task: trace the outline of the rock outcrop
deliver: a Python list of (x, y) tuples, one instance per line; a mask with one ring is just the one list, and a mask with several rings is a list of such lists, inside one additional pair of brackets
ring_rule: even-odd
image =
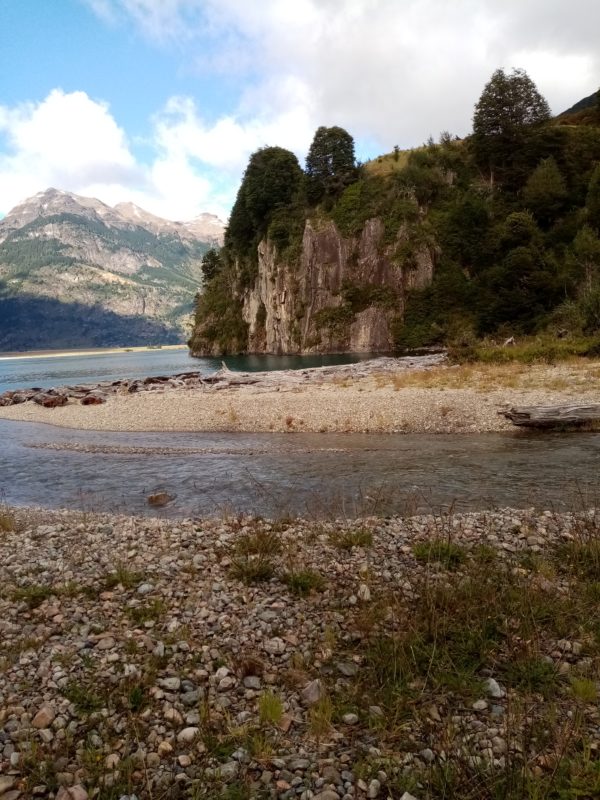
[(359, 237), (343, 238), (332, 220), (319, 226), (310, 220), (306, 221), (299, 260), (293, 263), (280, 259), (274, 244), (265, 239), (258, 246), (258, 272), (254, 285), (242, 294), (242, 316), (248, 327), (248, 352), (287, 354), (319, 352), (386, 352), (393, 348), (393, 326), (402, 320), (407, 290), (428, 286), (432, 279), (437, 253), (435, 243), (427, 240), (407, 251), (409, 232), (403, 225), (392, 242), (386, 241), (384, 225), (380, 218), (367, 220)]

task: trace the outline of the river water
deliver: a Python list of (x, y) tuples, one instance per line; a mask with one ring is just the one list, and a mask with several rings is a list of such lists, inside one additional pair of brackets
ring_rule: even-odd
[(126, 378), (141, 378), (160, 375), (171, 375), (179, 372), (200, 370), (204, 374), (211, 374), (220, 368), (224, 361), (231, 370), (252, 371), (283, 369), (295, 369), (351, 363), (373, 357), (368, 354), (346, 354), (303, 356), (236, 356), (221, 358), (191, 358), (187, 349), (173, 350), (156, 350), (44, 357), (34, 357), (0, 358), (0, 393), (12, 389), (35, 387), (47, 388), (80, 383), (95, 383)]
[[(0, 500), (17, 505), (75, 508), (87, 511), (180, 516), (246, 511), (269, 516), (298, 513), (316, 517), (428, 512), (450, 508), (475, 509), (504, 506), (561, 509), (578, 508), (597, 501), (600, 434), (503, 434), (457, 435), (135, 433), (86, 432), (0, 420)], [(168, 507), (158, 510), (148, 507), (147, 495), (163, 490), (177, 496)], [(94, 453), (46, 447), (92, 448)]]

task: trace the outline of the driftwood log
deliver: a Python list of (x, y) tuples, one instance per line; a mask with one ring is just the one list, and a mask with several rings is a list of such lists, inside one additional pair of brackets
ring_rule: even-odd
[(547, 406), (514, 407), (506, 411), (498, 412), (517, 426), (524, 427), (548, 429), (584, 428), (591, 428), (600, 427), (600, 404), (581, 406), (581, 405)]

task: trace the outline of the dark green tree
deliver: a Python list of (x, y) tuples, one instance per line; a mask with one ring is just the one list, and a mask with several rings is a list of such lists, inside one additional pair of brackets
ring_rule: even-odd
[(231, 214), (225, 236), (225, 247), (235, 255), (244, 255), (249, 253), (252, 248), (266, 233), (274, 213), (278, 210), (292, 203), (299, 191), (302, 183), (303, 174), (296, 156), (290, 151), (280, 147), (265, 147), (255, 152), (251, 157), (243, 177)]
[(594, 230), (590, 226), (586, 225), (579, 230), (575, 239), (573, 247), (577, 261), (581, 265), (584, 275), (584, 290), (589, 293), (594, 286), (598, 284), (600, 276), (600, 239)]
[(220, 255), (218, 251), (214, 248), (210, 248), (203, 256), (201, 268), (205, 283), (213, 279), (219, 272), (222, 266)]
[(564, 204), (567, 194), (566, 184), (554, 158), (550, 157), (541, 161), (528, 179), (523, 190), (523, 201), (541, 223), (548, 223), (559, 213)]
[(322, 126), (317, 129), (306, 159), (307, 195), (308, 201), (312, 204), (316, 204), (326, 197), (333, 198), (340, 196), (344, 189), (356, 179), (357, 175), (353, 138), (347, 131), (340, 127), (335, 126), (329, 128)]
[(474, 111), (472, 145), (475, 157), (480, 166), (488, 170), (492, 181), (495, 175), (502, 180), (507, 177), (515, 150), (521, 145), (528, 129), (550, 118), (550, 110), (548, 104), (524, 70), (514, 69), (509, 75), (501, 69), (495, 71), (483, 91)]
[(593, 172), (589, 184), (586, 201), (586, 207), (588, 222), (590, 226), (600, 232), (600, 163), (598, 163)]

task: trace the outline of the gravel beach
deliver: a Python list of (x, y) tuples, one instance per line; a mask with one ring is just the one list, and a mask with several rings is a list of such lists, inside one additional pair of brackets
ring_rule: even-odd
[[(0, 548), (0, 795), (3, 800), (31, 798), (150, 798), (255, 796), (320, 800), (389, 797), (438, 797), (424, 788), (445, 762), (476, 768), (480, 780), (493, 780), (515, 761), (541, 782), (570, 751), (567, 728), (574, 744), (583, 740), (593, 764), (600, 748), (600, 710), (597, 700), (599, 655), (594, 616), (580, 591), (576, 610), (566, 602), (578, 578), (564, 566), (566, 549), (581, 545), (582, 531), (599, 531), (597, 515), (504, 510), (451, 516), (348, 520), (320, 523), (246, 518), (178, 521), (4, 508)], [(474, 577), (498, 582), (488, 608), (479, 597), (481, 619), (504, 612), (504, 583), (519, 588), (535, 615), (539, 603), (555, 604), (555, 620), (539, 618), (535, 642), (524, 643), (518, 622), (492, 638), (493, 653), (460, 665), (428, 656), (429, 669), (417, 669), (397, 657), (411, 623), (440, 592), (457, 592)], [(511, 668), (529, 659), (539, 664), (531, 674)], [(530, 735), (551, 718), (555, 720), (547, 737)], [(406, 679), (388, 671), (395, 658)], [(448, 619), (453, 623), (462, 612), (459, 603)], [(378, 652), (387, 641), (399, 649)], [(471, 618), (464, 632), (477, 630)]]
[[(512, 426), (499, 412), (515, 405), (556, 405), (581, 402), (600, 403), (600, 362), (580, 361), (550, 365), (451, 366), (407, 367), (392, 358), (334, 369), (279, 373), (228, 374), (241, 381), (239, 385), (177, 382), (150, 384), (143, 391), (129, 392), (126, 387), (107, 396), (101, 405), (84, 405), (72, 399), (60, 408), (45, 408), (32, 402), (0, 407), (0, 417), (82, 429), (121, 431), (218, 431), (261, 432), (277, 431), (336, 432), (394, 432), (467, 433), (509, 430)], [(251, 383), (243, 384), (244, 374)]]

